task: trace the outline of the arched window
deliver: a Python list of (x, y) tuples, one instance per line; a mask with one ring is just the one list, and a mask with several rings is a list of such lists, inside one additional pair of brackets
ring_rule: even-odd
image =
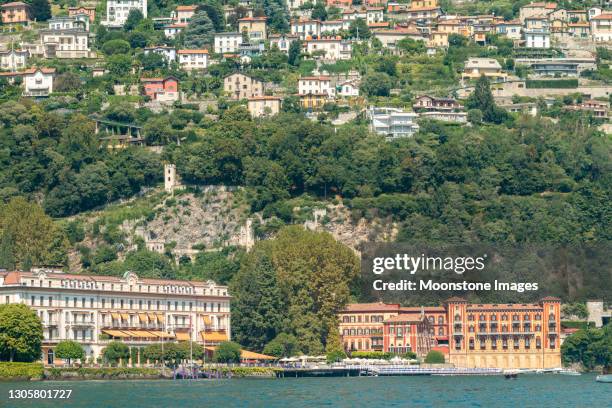
[(438, 319), (438, 324), (442, 324), (444, 323), (444, 319), (443, 316), (439, 316)]
[(441, 336), (445, 335), (444, 334), (444, 328), (440, 327), (438, 331), (438, 335)]

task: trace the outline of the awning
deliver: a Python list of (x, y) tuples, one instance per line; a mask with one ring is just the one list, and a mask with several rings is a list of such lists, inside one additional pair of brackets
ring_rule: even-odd
[(201, 330), (200, 335), (203, 341), (208, 342), (218, 342), (227, 341), (228, 339), (227, 334), (224, 332), (208, 332), (202, 331)]
[(102, 332), (109, 335), (113, 337), (128, 337), (130, 336), (122, 331), (116, 330), (103, 330)]
[(279, 359), (276, 357), (262, 354), (246, 350), (241, 350), (241, 359), (246, 360), (274, 360)]
[(149, 331), (134, 330), (136, 331), (130, 331), (137, 337), (157, 337), (148, 332)]
[(210, 317), (206, 315), (203, 315), (202, 317), (204, 325), (206, 326), (210, 326), (212, 324), (211, 321)]
[(121, 320), (121, 315), (118, 313), (111, 313), (112, 319), (119, 320)]
[(152, 323), (154, 323), (156, 321), (157, 317), (155, 313), (146, 313), (147, 316), (149, 321)]
[(176, 337), (173, 335), (175, 334), (165, 333), (161, 331), (147, 331), (153, 335), (151, 336), (153, 336), (161, 338), (161, 337), (166, 338), (172, 338)]
[(121, 313), (121, 316), (123, 320), (128, 321), (129, 321), (129, 314), (125, 313)]
[(177, 332), (175, 333), (177, 341), (188, 341), (190, 340), (190, 336), (189, 333), (183, 332)]
[(161, 324), (165, 323), (164, 322), (164, 315), (160, 313), (158, 313), (156, 314), (158, 322)]
[(140, 313), (138, 314), (140, 322), (144, 323), (148, 323), (148, 318), (146, 313)]

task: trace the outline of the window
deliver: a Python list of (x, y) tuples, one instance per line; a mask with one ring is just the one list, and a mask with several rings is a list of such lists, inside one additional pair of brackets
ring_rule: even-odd
[(90, 298), (90, 308), (93, 308), (94, 306), (94, 299), (92, 298)]
[(31, 302), (30, 302), (33, 307), (35, 304), (35, 298), (36, 300), (35, 296), (31, 296)]
[(123, 309), (124, 307), (124, 301), (122, 298), (120, 301), (120, 308)]

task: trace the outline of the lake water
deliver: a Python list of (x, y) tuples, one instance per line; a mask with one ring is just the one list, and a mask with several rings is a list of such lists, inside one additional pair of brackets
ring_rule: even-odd
[[(108, 407), (128, 408), (183, 407), (318, 407), (322, 406), (337, 407), (493, 407), (497, 408), (510, 407), (612, 407), (612, 384), (595, 383), (595, 375), (570, 376), (556, 375), (523, 375), (515, 380), (506, 380), (502, 377), (370, 377), (203, 380), (105, 381), (17, 382), (0, 384), (0, 407), (85, 407), (89, 408)], [(69, 399), (57, 400), (23, 400), (9, 399), (10, 389), (72, 389), (72, 394)]]

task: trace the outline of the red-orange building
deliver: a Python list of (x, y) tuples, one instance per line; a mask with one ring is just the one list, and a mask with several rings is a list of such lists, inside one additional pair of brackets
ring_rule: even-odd
[(95, 7), (77, 6), (79, 7), (69, 7), (68, 10), (68, 15), (72, 17), (77, 15), (84, 14), (88, 16), (91, 23), (93, 23), (95, 19)]
[(143, 83), (144, 90), (144, 94), (148, 96), (153, 100), (161, 100), (165, 101), (176, 100), (178, 99), (178, 87), (179, 83), (177, 78), (170, 76), (165, 78), (141, 78), (141, 82)]
[(446, 355), (447, 361), (459, 367), (524, 368), (553, 368), (561, 366), (560, 347), (560, 299), (548, 296), (537, 303), (523, 304), (470, 304), (462, 298), (451, 298), (440, 307), (402, 307), (398, 304), (370, 303), (348, 305), (346, 309), (339, 313), (339, 328), (346, 351), (382, 351), (400, 354), (411, 351), (422, 357), (430, 350), (438, 350)]
[(21, 2), (9, 2), (11, 3), (6, 3), (1, 6), (2, 24), (26, 23), (31, 21), (30, 12), (30, 7), (28, 4)]

